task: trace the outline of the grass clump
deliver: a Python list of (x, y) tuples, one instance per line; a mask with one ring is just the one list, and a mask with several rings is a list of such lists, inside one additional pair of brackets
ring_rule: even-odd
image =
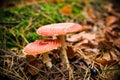
[[(45, 2), (41, 2), (36, 5), (20, 6), (11, 8), (3, 9), (0, 13), (0, 28), (2, 31), (0, 32), (1, 34), (0, 41), (1, 39), (0, 45), (1, 45), (0, 47), (6, 49), (16, 47), (19, 49), (22, 49), (26, 44), (35, 40), (39, 39), (36, 33), (35, 33), (37, 28), (42, 26), (43, 25), (54, 23), (63, 22), (73, 22), (74, 20), (73, 16), (77, 16), (76, 17), (76, 18), (80, 18), (81, 17), (76, 15), (80, 15), (80, 13), (82, 10), (82, 9), (74, 4), (71, 4), (72, 8), (72, 12), (70, 16), (63, 15), (60, 10), (61, 10), (61, 8), (67, 4), (66, 1), (62, 1), (64, 2), (56, 2), (58, 3), (50, 2), (52, 3)], [(69, 1), (69, 3), (74, 3), (74, 1)], [(72, 20), (70, 19), (73, 18)], [(4, 44), (4, 48), (3, 46)]]

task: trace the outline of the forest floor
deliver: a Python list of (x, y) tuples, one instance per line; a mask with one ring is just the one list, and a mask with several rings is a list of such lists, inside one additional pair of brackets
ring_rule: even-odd
[(62, 59), (61, 53), (60, 49), (58, 49), (51, 51), (49, 56), (50, 56), (52, 64), (52, 68), (49, 68), (43, 63), (41, 54), (36, 57), (29, 55), (25, 56), (22, 52), (22, 49), (29, 43), (39, 39), (42, 39), (44, 37), (36, 35), (36, 30), (40, 27), (44, 25), (55, 23), (68, 22), (72, 22), (81, 24), (85, 29), (84, 31), (72, 34), (70, 34), (66, 35), (67, 49), (68, 56), (70, 63), (70, 65), (73, 71), (74, 79), (72, 80), (119, 80), (120, 78), (120, 12), (119, 1), (118, 4), (113, 0), (115, 2), (110, 1), (98, 0), (99, 1), (93, 0), (86, 1), (78, 0), (49, 0), (43, 1), (45, 0), (41, 0), (37, 2), (35, 0), (34, 4), (29, 3), (29, 5), (27, 2), (18, 4), (18, 6), (13, 2), (6, 7), (7, 5), (6, 3), (5, 7), (7, 8), (0, 9), (0, 65), (0, 80), (69, 80), (68, 69), (67, 71), (66, 66)]

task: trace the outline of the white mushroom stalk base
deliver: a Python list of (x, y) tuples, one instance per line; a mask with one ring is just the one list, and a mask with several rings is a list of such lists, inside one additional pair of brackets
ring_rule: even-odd
[(57, 38), (59, 38), (62, 44), (62, 45), (61, 49), (62, 47), (61, 52), (63, 55), (63, 59), (64, 57), (63, 61), (64, 60), (68, 70), (69, 70), (69, 80), (73, 80), (73, 71), (70, 66), (69, 61), (67, 55), (66, 48), (67, 48), (65, 40), (65, 36), (63, 35), (61, 35)]
[(44, 63), (45, 63), (48, 68), (52, 68), (52, 65), (51, 60), (48, 54), (49, 53), (44, 53), (43, 56), (43, 60), (42, 58), (43, 62)]

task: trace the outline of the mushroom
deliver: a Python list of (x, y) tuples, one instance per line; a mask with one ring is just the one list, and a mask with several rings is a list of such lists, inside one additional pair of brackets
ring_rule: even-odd
[(63, 59), (65, 62), (67, 66), (67, 68), (70, 72), (71, 70), (71, 69), (67, 55), (66, 48), (65, 36), (66, 34), (76, 32), (84, 30), (82, 29), (84, 28), (80, 25), (76, 23), (57, 23), (53, 24), (47, 25), (41, 27), (37, 30), (37, 34), (45, 36), (57, 36), (60, 41), (61, 41), (62, 45), (61, 49), (63, 49), (61, 51), (64, 57), (64, 59)]
[(43, 56), (43, 63), (46, 63), (47, 66), (51, 68), (52, 66), (51, 59), (49, 57), (48, 52), (54, 49), (56, 49), (61, 46), (61, 42), (58, 40), (48, 39), (44, 39), (46, 40), (36, 40), (35, 42), (29, 43), (25, 48), (24, 46), (23, 52), (24, 54), (29, 55), (33, 55), (42, 54)]

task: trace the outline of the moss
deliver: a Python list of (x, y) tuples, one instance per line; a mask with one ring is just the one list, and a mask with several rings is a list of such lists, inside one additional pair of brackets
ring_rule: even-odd
[[(10, 8), (5, 9), (0, 11), (0, 23), (1, 21), (0, 29), (5, 31), (3, 32), (1, 32), (1, 36), (0, 38), (1, 42), (0, 45), (5, 45), (7, 46), (7, 48), (17, 47), (20, 48), (24, 47), (28, 42), (31, 42), (39, 38), (36, 33), (36, 29), (42, 26), (43, 25), (54, 23), (70, 21), (71, 22), (73, 22), (75, 18), (76, 19), (80, 20), (84, 18), (81, 14), (81, 13), (83, 9), (75, 4), (73, 3), (78, 3), (77, 0), (75, 1), (71, 0), (69, 1), (55, 2), (49, 2), (51, 3), (45, 2), (41, 2), (35, 5), (23, 6), (21, 6)], [(72, 16), (66, 16), (61, 13), (60, 10), (64, 5), (69, 4), (67, 3), (71, 3), (72, 8), (72, 12), (71, 15), (74, 15)], [(13, 23), (17, 23), (18, 24), (13, 24)], [(0, 46), (2, 48), (4, 47)], [(2, 24), (3, 23), (5, 24)], [(7, 23), (9, 24), (6, 24)]]

